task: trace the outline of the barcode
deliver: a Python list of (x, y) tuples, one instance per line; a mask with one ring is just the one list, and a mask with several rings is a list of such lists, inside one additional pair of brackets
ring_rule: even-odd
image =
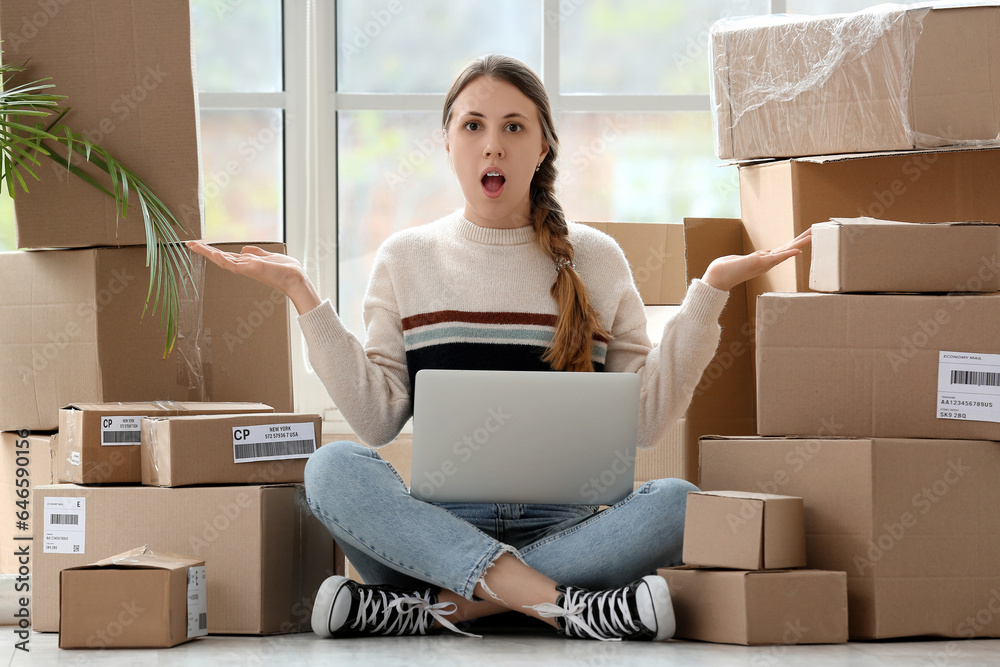
[(75, 514), (50, 514), (50, 525), (79, 525), (79, 516)]
[(198, 620), (198, 629), (203, 630), (207, 629), (207, 612), (200, 612)]
[(1000, 373), (990, 372), (969, 371), (951, 370), (951, 385), (1000, 386)]
[(236, 461), (253, 458), (280, 458), (313, 453), (315, 449), (314, 440), (293, 440), (278, 442), (252, 443), (242, 443), (234, 445), (234, 455)]
[(102, 433), (102, 444), (115, 443), (134, 443), (139, 444), (141, 441), (141, 432), (137, 430), (130, 430), (126, 431), (106, 431)]

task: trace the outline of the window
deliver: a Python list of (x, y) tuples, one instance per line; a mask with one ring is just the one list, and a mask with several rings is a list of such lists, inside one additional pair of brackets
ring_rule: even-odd
[(284, 132), (283, 11), (281, 0), (256, 0), (252, 3), (230, 0), (191, 0), (192, 31), (196, 54), (200, 109), (202, 165), (203, 170), (205, 239), (209, 241), (263, 241), (284, 239), (284, 180), (283, 176)]

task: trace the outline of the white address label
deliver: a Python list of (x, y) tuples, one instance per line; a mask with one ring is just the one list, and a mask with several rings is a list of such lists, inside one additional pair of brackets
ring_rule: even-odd
[(944, 419), (1000, 422), (1000, 355), (939, 351), (939, 360), (937, 418)]
[(141, 424), (142, 416), (102, 416), (101, 421), (101, 446), (139, 445), (141, 441)]
[(194, 566), (188, 568), (187, 607), (187, 638), (207, 635), (206, 566)]
[(43, 529), (43, 553), (81, 554), (85, 553), (85, 546), (86, 498), (60, 497), (45, 497), (43, 503), (44, 520)]
[(233, 427), (234, 463), (246, 462), (307, 458), (316, 451), (316, 439), (314, 423), (272, 424), (252, 426)]

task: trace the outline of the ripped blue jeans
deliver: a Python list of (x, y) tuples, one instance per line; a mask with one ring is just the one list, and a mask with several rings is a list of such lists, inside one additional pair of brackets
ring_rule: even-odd
[(472, 593), (492, 563), (503, 553), (510, 553), (558, 583), (596, 590), (622, 586), (659, 568), (680, 564), (687, 493), (697, 487), (681, 479), (651, 480), (617, 504), (603, 510), (591, 505), (456, 503), (429, 503), (412, 498), (397, 471), (372, 448), (345, 440), (322, 446), (310, 457), (305, 470), (306, 495), (313, 513), (322, 521), (365, 582), (411, 588), (432, 584), (452, 591), (471, 601), (479, 599)]

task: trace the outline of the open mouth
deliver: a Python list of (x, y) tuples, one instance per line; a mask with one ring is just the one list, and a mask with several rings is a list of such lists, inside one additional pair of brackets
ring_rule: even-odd
[(481, 180), (483, 189), (487, 197), (492, 198), (499, 197), (503, 190), (504, 184), (506, 180), (502, 173), (496, 170), (490, 170), (485, 173)]

